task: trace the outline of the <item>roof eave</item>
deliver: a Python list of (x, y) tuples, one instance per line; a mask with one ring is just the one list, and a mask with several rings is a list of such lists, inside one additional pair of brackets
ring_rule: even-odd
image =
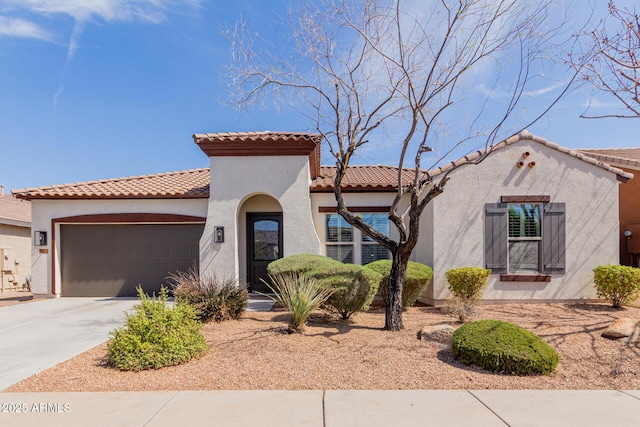
[(31, 222), (29, 221), (17, 220), (5, 218), (0, 218), (0, 224), (5, 225), (20, 227), (29, 228), (31, 227)]

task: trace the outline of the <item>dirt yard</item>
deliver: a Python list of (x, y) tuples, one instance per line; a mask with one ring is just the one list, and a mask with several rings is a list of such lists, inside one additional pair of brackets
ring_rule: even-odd
[(417, 333), (423, 326), (447, 323), (457, 327), (454, 319), (431, 307), (413, 307), (404, 313), (405, 330), (398, 332), (383, 332), (384, 314), (381, 310), (359, 314), (350, 322), (344, 322), (319, 313), (312, 317), (303, 335), (288, 335), (284, 332), (289, 319), (285, 312), (248, 312), (238, 321), (206, 324), (202, 330), (211, 348), (205, 356), (180, 366), (136, 373), (119, 371), (106, 365), (106, 345), (102, 345), (11, 387), (6, 391), (92, 391), (266, 389), (300, 390), (307, 389), (640, 389), (640, 347), (637, 343), (629, 344), (622, 340), (614, 341), (600, 337), (601, 332), (616, 318), (629, 317), (640, 320), (640, 309), (631, 307), (616, 311), (603, 304), (570, 305), (558, 304), (486, 305), (480, 318), (490, 318), (513, 322), (538, 334), (558, 351), (561, 361), (557, 371), (550, 376), (524, 377), (503, 375), (461, 365), (453, 359), (450, 351), (417, 339)]

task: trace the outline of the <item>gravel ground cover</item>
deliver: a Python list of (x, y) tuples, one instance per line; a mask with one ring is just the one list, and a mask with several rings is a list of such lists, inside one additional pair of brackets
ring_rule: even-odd
[(566, 305), (562, 304), (511, 304), (507, 305), (485, 305), (479, 318), (490, 318), (513, 322), (538, 334), (558, 351), (562, 362), (553, 375), (531, 377), (502, 375), (459, 364), (445, 347), (418, 340), (417, 335), (423, 326), (446, 323), (456, 327), (455, 319), (432, 307), (412, 307), (404, 313), (405, 330), (398, 332), (382, 331), (384, 312), (380, 309), (357, 314), (352, 321), (346, 322), (318, 313), (312, 316), (304, 334), (285, 334), (288, 318), (285, 312), (246, 312), (240, 320), (206, 324), (202, 330), (211, 348), (206, 355), (183, 365), (138, 373), (122, 372), (108, 366), (106, 362), (106, 345), (100, 345), (76, 357), (10, 387), (8, 392), (29, 392), (199, 390), (279, 389), (284, 390), (329, 389), (640, 389), (640, 344), (605, 339), (599, 335), (615, 318), (628, 317), (640, 320), (640, 309), (631, 306), (617, 311), (604, 304)]

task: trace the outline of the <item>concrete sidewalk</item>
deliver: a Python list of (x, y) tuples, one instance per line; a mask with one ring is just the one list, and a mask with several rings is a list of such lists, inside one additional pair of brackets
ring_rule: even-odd
[(0, 426), (108, 426), (210, 426), (313, 427), (364, 426), (368, 427), (441, 426), (445, 427), (470, 426), (542, 426), (546, 427), (601, 426), (631, 427), (640, 425), (640, 391), (558, 391), (534, 390), (378, 391), (208, 391), (83, 393), (0, 393)]

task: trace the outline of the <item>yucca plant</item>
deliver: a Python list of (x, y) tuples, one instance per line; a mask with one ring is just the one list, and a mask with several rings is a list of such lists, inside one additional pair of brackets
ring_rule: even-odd
[(303, 331), (305, 324), (311, 313), (320, 307), (333, 293), (333, 289), (325, 285), (319, 283), (313, 278), (291, 274), (270, 276), (272, 284), (264, 283), (274, 292), (275, 296), (268, 295), (271, 299), (285, 307), (292, 315), (287, 331), (290, 333), (299, 333)]

